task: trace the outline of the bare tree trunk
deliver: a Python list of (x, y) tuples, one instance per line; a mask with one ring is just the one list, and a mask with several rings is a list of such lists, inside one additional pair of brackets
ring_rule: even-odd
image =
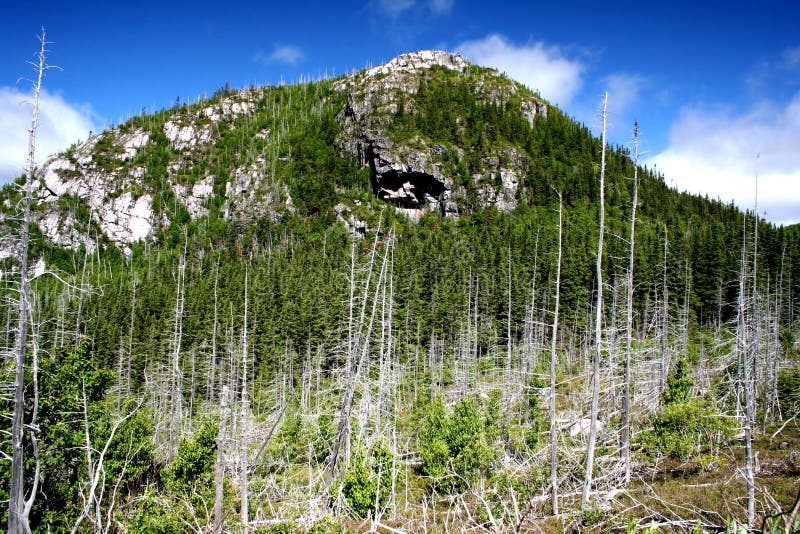
[(617, 375), (616, 363), (617, 350), (619, 327), (619, 314), (621, 282), (619, 274), (615, 272), (611, 284), (612, 300), (610, 308), (611, 313), (610, 322), (610, 328), (606, 328), (607, 350), (609, 356), (607, 360), (607, 368), (605, 371), (609, 385), (608, 394), (605, 399), (604, 405), (604, 410), (609, 413), (615, 409), (617, 397), (616, 385)]
[(550, 352), (550, 383), (549, 416), (551, 478), (552, 513), (556, 516), (559, 512), (557, 465), (558, 464), (557, 451), (556, 406), (556, 347), (558, 328), (560, 293), (560, 284), (562, 249), (562, 212), (563, 208), (561, 192), (559, 190), (559, 215), (558, 240), (557, 269), (555, 287), (555, 304), (554, 308)]
[[(25, 382), (25, 365), (27, 352), (30, 305), (30, 289), (28, 276), (32, 191), (36, 168), (35, 163), (36, 134), (38, 126), (39, 102), (43, 74), (49, 67), (45, 64), (46, 34), (42, 28), (38, 60), (34, 65), (37, 71), (37, 79), (33, 86), (34, 97), (28, 147), (28, 165), (22, 207), (23, 215), (20, 227), (20, 246), (19, 267), (20, 285), (18, 305), (18, 321), (15, 340), (15, 357), (14, 408), (11, 433), (12, 457), (8, 515), (8, 531), (12, 534), (31, 532), (28, 522), (28, 514), (36, 495), (35, 489), (38, 483), (39, 461), (36, 462), (36, 475), (30, 498), (30, 505), (26, 505), (24, 491), (24, 474), (25, 464), (23, 450), (25, 400), (24, 396)], [(31, 373), (36, 376), (37, 370), (35, 366)]]
[(506, 444), (508, 447), (509, 441), (509, 429), (511, 421), (512, 403), (513, 396), (511, 391), (512, 385), (512, 340), (511, 336), (512, 324), (512, 290), (511, 267), (511, 249), (509, 245), (508, 252), (508, 267), (507, 271), (508, 292), (507, 296), (508, 300), (507, 307), (508, 312), (507, 321), (507, 350), (505, 370), (505, 393), (506, 399), (505, 430)]
[[(81, 325), (83, 301), (83, 293), (79, 291), (78, 294), (78, 303), (75, 323), (74, 340), (76, 343), (80, 340), (81, 334)], [(84, 285), (88, 260), (91, 254), (87, 245), (84, 250), (83, 264), (81, 272), (81, 277), (80, 284), (82, 288)], [(89, 237), (88, 237), (88, 229), (86, 241), (88, 246)]]
[(783, 298), (784, 276), (786, 246), (784, 243), (781, 259), (781, 266), (778, 283), (774, 312), (772, 319), (773, 331), (772, 341), (773, 349), (773, 356), (769, 366), (770, 371), (767, 386), (766, 398), (768, 399), (767, 404), (764, 408), (764, 419), (762, 424), (762, 428), (766, 427), (767, 423), (774, 423), (776, 412), (780, 417), (780, 408), (778, 402), (778, 397), (777, 382), (782, 356), (780, 337), (780, 332), (782, 321)]
[(328, 475), (329, 481), (335, 475), (341, 455), (347, 456), (348, 450), (347, 444), (349, 439), (350, 429), (350, 414), (358, 376), (359, 376), (361, 359), (357, 354), (360, 344), (364, 345), (365, 351), (368, 346), (367, 340), (371, 334), (377, 296), (373, 304), (373, 308), (368, 331), (365, 336), (363, 332), (367, 302), (371, 283), (378, 240), (377, 234), (371, 253), (368, 273), (365, 285), (358, 325), (358, 330), (354, 332), (355, 325), (353, 315), (354, 311), (355, 277), (355, 244), (352, 245), (349, 312), (348, 325), (348, 352), (345, 367), (346, 384), (336, 433), (331, 455), (331, 462)]
[(184, 239), (184, 251), (179, 260), (175, 306), (175, 322), (172, 343), (172, 355), (170, 383), (170, 415), (168, 460), (172, 461), (176, 455), (182, 431), (183, 419), (183, 378), (181, 366), (182, 332), (184, 309), (184, 291), (186, 260), (186, 239)]
[[(215, 376), (217, 372), (217, 340), (218, 318), (218, 290), (219, 268), (219, 262), (218, 260), (215, 268), (214, 291), (214, 302), (211, 344), (210, 367), (210, 374), (208, 382), (206, 400), (210, 403), (214, 398)], [(220, 370), (220, 376), (223, 374)]]
[(127, 396), (131, 394), (131, 372), (133, 356), (133, 340), (135, 317), (136, 295), (136, 289), (137, 277), (135, 273), (133, 273), (132, 280), (132, 290), (131, 315), (129, 327), (128, 351), (126, 366), (124, 394)]
[(587, 506), (592, 482), (595, 446), (597, 437), (597, 425), (599, 401), (601, 344), (602, 340), (602, 315), (603, 295), (602, 262), (604, 230), (604, 191), (607, 107), (608, 94), (605, 92), (602, 110), (602, 120), (603, 124), (601, 142), (602, 142), (600, 176), (599, 225), (598, 247), (596, 267), (597, 290), (595, 316), (595, 333), (594, 352), (590, 428), (586, 457), (586, 462), (581, 499), (581, 506)]
[(473, 320), (472, 335), (473, 335), (471, 352), (472, 354), (472, 360), (471, 365), (474, 366), (474, 387), (477, 389), (480, 377), (479, 354), (479, 317), (480, 275), (476, 270), (475, 287), (475, 296), (473, 304)]
[[(746, 253), (745, 224), (743, 228), (743, 234), (740, 266), (736, 346), (740, 377), (740, 385), (738, 396), (743, 392), (745, 405), (743, 428), (745, 443), (745, 478), (748, 488), (747, 522), (751, 527), (754, 522), (755, 507), (754, 498), (754, 478), (752, 463), (751, 399), (750, 353), (748, 342), (746, 308), (746, 263), (745, 259)], [(751, 504), (751, 494), (753, 499)]]
[(688, 259), (685, 260), (685, 278), (684, 299), (681, 312), (681, 330), (680, 334), (681, 340), (681, 353), (685, 355), (688, 354), (689, 322), (689, 313), (691, 285), (691, 272)]
[(217, 440), (217, 454), (215, 468), (215, 490), (214, 513), (214, 521), (213, 532), (216, 533), (222, 532), (224, 519), (224, 473), (225, 451), (225, 443), (227, 427), (229, 387), (223, 386), (221, 393), (220, 406), (220, 419)]
[(659, 394), (663, 391), (666, 385), (669, 364), (668, 347), (669, 306), (668, 301), (667, 268), (668, 236), (666, 223), (664, 226), (664, 244), (663, 267), (662, 296), (661, 338), (661, 360), (659, 384)]
[[(759, 332), (759, 323), (760, 319), (757, 280), (758, 254), (758, 227), (759, 221), (758, 210), (758, 171), (756, 166), (756, 185), (754, 215), (754, 239), (752, 277), (752, 300), (753, 318), (752, 316), (753, 333), (748, 356), (744, 369), (745, 393), (745, 460), (746, 464), (745, 471), (748, 489), (747, 498), (747, 516), (748, 526), (752, 528), (755, 523), (755, 489), (752, 442), (752, 427), (755, 420), (756, 404), (756, 363), (758, 358), (760, 337)], [(744, 270), (741, 276), (744, 277)]]
[[(110, 530), (117, 487), (115, 487), (109, 501), (105, 489), (106, 474), (104, 466), (105, 457), (118, 429), (141, 408), (142, 400), (125, 415), (119, 414), (112, 426), (111, 431), (101, 450), (97, 450), (92, 443), (90, 432), (90, 423), (88, 415), (88, 402), (86, 397), (84, 384), (82, 382), (82, 403), (87, 475), (87, 479), (81, 495), (84, 505), (80, 515), (75, 521), (71, 530), (73, 534), (78, 532), (83, 521), (88, 520), (92, 525), (95, 532), (104, 533)], [(129, 452), (123, 467), (121, 476), (123, 476), (134, 447), (134, 443), (129, 443)], [(107, 504), (106, 520), (102, 511), (104, 500)], [(97, 458), (94, 457), (93, 452), (97, 452)]]
[(634, 121), (634, 172), (629, 241), (629, 262), (627, 276), (626, 315), (626, 332), (622, 404), (621, 437), (621, 457), (624, 467), (624, 484), (629, 485), (631, 472), (630, 465), (630, 420), (631, 388), (631, 359), (633, 304), (633, 279), (636, 212), (638, 200), (638, 174), (639, 144), (638, 140), (639, 128), (638, 121)]
[(248, 274), (246, 269), (245, 276), (244, 311), (242, 339), (242, 372), (241, 395), (241, 456), (240, 460), (241, 464), (240, 493), (241, 491), (241, 520), (245, 534), (249, 531), (249, 500), (248, 477), (248, 438), (247, 434), (249, 405), (247, 386), (248, 372), (247, 355), (248, 357), (248, 342), (247, 338), (248, 328)]

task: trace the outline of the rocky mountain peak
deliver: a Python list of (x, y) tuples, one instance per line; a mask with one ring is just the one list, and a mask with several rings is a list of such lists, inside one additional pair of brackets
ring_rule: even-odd
[[(518, 203), (518, 186), (531, 164), (523, 149), (504, 138), (490, 139), (476, 149), (477, 129), (499, 130), (496, 125), (475, 126), (475, 115), (512, 114), (517, 122), (532, 127), (537, 117), (546, 116), (547, 106), (538, 96), (496, 71), (472, 65), (460, 55), (436, 50), (425, 50), (401, 55), (384, 64), (333, 80), (295, 86), (251, 88), (236, 91), (220, 90), (211, 98), (136, 117), (48, 159), (38, 172), (36, 222), (49, 243), (73, 249), (82, 246), (92, 249), (104, 238), (128, 254), (135, 242), (150, 237), (174, 221), (205, 217), (213, 205), (220, 217), (239, 224), (261, 219), (276, 221), (283, 213), (296, 211), (293, 184), (309, 174), (296, 165), (290, 145), (298, 134), (317, 136), (313, 118), (335, 117), (335, 139), (325, 141), (331, 149), (369, 171), (373, 193), (413, 219), (429, 211), (449, 216), (464, 212), (468, 190), (473, 206), (491, 205), (508, 212)], [(455, 104), (458, 109), (439, 109), (431, 100), (439, 98)], [(346, 199), (337, 213), (346, 222)], [(440, 124), (432, 129), (427, 122)]]
[[(337, 141), (343, 151), (357, 157), (360, 163), (371, 167), (373, 191), (381, 198), (395, 204), (414, 219), (424, 212), (436, 211), (444, 215), (458, 213), (460, 208), (454, 197), (464, 196), (464, 186), (455, 183), (452, 162), (465, 160), (469, 148), (457, 142), (444, 142), (418, 132), (411, 136), (398, 135), (396, 121), (400, 115), (421, 113), (421, 102), (427, 95), (417, 94), (424, 84), (445, 85), (442, 90), (455, 89), (461, 84), (465, 84), (481, 104), (503, 106), (512, 98), (519, 100), (519, 112), (532, 128), (537, 116), (546, 116), (547, 108), (543, 102), (520, 85), (492, 70), (473, 66), (460, 55), (436, 50), (427, 50), (402, 55), (385, 64), (351, 75), (337, 83), (337, 89), (348, 94), (348, 104), (336, 117), (343, 127)], [(518, 185), (530, 162), (516, 147), (505, 144), (481, 159), (471, 178), (475, 182), (478, 201), (482, 204), (492, 204), (506, 212), (516, 207)], [(466, 130), (469, 121), (463, 116), (452, 116), (458, 130)]]
[(461, 55), (438, 50), (424, 50), (400, 55), (386, 63), (370, 69), (364, 72), (365, 77), (370, 78), (394, 74), (415, 74), (422, 70), (429, 69), (436, 66), (441, 67), (460, 72), (465, 70), (469, 64)]

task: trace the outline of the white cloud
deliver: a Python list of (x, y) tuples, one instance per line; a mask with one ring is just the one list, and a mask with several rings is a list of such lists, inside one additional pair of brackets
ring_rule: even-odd
[[(393, 17), (396, 17), (403, 12), (411, 8), (415, 5), (415, 0), (377, 0), (377, 6), (383, 11)], [(432, 4), (438, 1), (433, 0)]]
[(276, 45), (270, 57), (272, 61), (294, 64), (305, 56), (299, 47), (292, 45)]
[(283, 63), (293, 65), (304, 58), (305, 56), (303, 52), (298, 46), (292, 45), (287, 45), (275, 44), (271, 53), (268, 54), (261, 50), (258, 51), (254, 56), (254, 61), (261, 63)]
[(800, 156), (797, 151), (800, 141), (800, 92), (785, 107), (765, 102), (738, 113), (732, 110), (714, 111), (687, 108), (682, 111), (677, 121), (672, 125), (667, 149), (653, 157), (648, 163), (657, 165), (659, 171), (663, 173), (668, 184), (674, 184), (678, 189), (735, 202), (741, 209), (752, 209), (755, 199), (756, 156), (760, 154), (758, 161), (758, 212), (774, 222), (787, 224), (800, 222)]
[[(76, 105), (65, 101), (61, 95), (42, 90), (40, 97), (39, 125), (37, 130), (36, 159), (38, 165), (49, 155), (64, 150), (71, 144), (87, 137), (90, 131), (98, 128), (94, 121), (91, 109), (85, 105)], [(33, 101), (32, 93), (24, 93), (13, 87), (0, 87), (0, 122), (3, 126), (0, 130), (0, 182), (6, 182), (22, 174), (26, 166), (28, 147), (28, 130), (31, 124), (31, 106), (24, 103)]]
[(800, 46), (796, 47), (785, 49), (783, 56), (783, 60), (784, 66), (788, 69), (794, 69), (800, 66)]
[(476, 64), (493, 67), (504, 72), (514, 79), (539, 92), (544, 98), (562, 107), (570, 103), (582, 85), (582, 75), (585, 67), (580, 61), (568, 58), (561, 48), (540, 42), (518, 46), (509, 42), (502, 35), (492, 34), (482, 39), (464, 42), (457, 46), (457, 51)]
[(373, 0), (369, 5), (372, 9), (377, 10), (388, 15), (393, 19), (413, 9), (413, 14), (418, 16), (423, 13), (428, 14), (427, 8), (434, 15), (445, 15), (451, 12), (456, 0), (431, 0), (419, 3), (415, 0)]
[(449, 13), (452, 9), (454, 4), (454, 0), (431, 0), (429, 1), (431, 11), (436, 14), (445, 14)]
[[(639, 109), (641, 93), (646, 84), (646, 80), (642, 75), (626, 73), (617, 73), (598, 79), (597, 87), (608, 92), (608, 106), (607, 137), (610, 143), (619, 143), (624, 146), (630, 143), (632, 132), (632, 126), (636, 113)], [(599, 136), (602, 128), (600, 105), (603, 96), (599, 92), (587, 101), (583, 100), (580, 104), (573, 106), (573, 112), (577, 118), (589, 126), (595, 134)]]
[(604, 84), (609, 95), (609, 104), (616, 114), (620, 116), (626, 116), (633, 105), (638, 103), (641, 90), (644, 85), (644, 78), (639, 75), (623, 73), (618, 73), (605, 77)]

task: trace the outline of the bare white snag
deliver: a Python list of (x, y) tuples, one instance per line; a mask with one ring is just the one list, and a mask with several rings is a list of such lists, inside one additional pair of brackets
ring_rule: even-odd
[[(372, 334), (379, 292), (386, 272), (386, 263), (388, 259), (388, 252), (384, 255), (383, 264), (379, 272), (379, 278), (376, 284), (369, 321), (366, 321), (367, 305), (375, 263), (375, 259), (379, 238), (377, 234), (371, 251), (370, 261), (361, 304), (361, 308), (357, 325), (353, 325), (352, 313), (355, 278), (354, 271), (354, 256), (351, 262), (351, 289), (349, 329), (353, 334), (348, 334), (348, 353), (346, 367), (347, 381), (341, 406), (338, 424), (331, 456), (331, 461), (328, 476), (328, 481), (332, 480), (337, 471), (341, 456), (347, 458), (349, 447), (347, 446), (350, 432), (350, 416), (356, 389), (369, 351), (369, 340)], [(391, 247), (391, 235), (388, 241)], [(378, 231), (380, 234), (380, 223)]]
[(507, 280), (508, 285), (507, 292), (507, 308), (508, 312), (507, 321), (507, 350), (505, 370), (505, 383), (506, 406), (505, 421), (506, 443), (508, 446), (509, 438), (509, 429), (511, 420), (512, 404), (513, 397), (511, 389), (512, 385), (512, 286), (511, 255), (511, 249), (509, 244), (508, 251)]
[[(36, 169), (35, 161), (36, 135), (38, 126), (39, 104), (43, 73), (51, 67), (46, 64), (46, 34), (44, 28), (39, 38), (40, 46), (36, 62), (31, 62), (37, 73), (36, 81), (32, 83), (34, 95), (32, 106), (31, 127), (29, 131), (27, 168), (24, 195), (22, 201), (22, 220), (20, 226), (20, 245), (19, 268), (20, 283), (18, 305), (18, 323), (16, 331), (14, 353), (15, 357), (14, 406), (11, 437), (12, 451), (12, 459), (8, 511), (8, 532), (13, 534), (30, 532), (28, 517), (30, 510), (35, 499), (39, 476), (39, 463), (37, 458), (34, 486), (27, 503), (25, 498), (24, 485), (24, 463), (23, 444), (25, 428), (24, 422), (25, 400), (24, 396), (25, 382), (25, 366), (28, 343), (28, 333), (30, 306), (30, 289), (28, 277), (32, 192)], [(36, 377), (37, 369), (33, 368), (32, 375)]]
[(185, 272), (186, 268), (186, 237), (184, 234), (184, 250), (179, 259), (179, 263), (175, 303), (175, 320), (172, 341), (172, 349), (169, 397), (170, 401), (169, 438), (168, 460), (171, 462), (176, 457), (182, 431), (183, 419), (183, 377), (181, 365), (182, 334), (183, 330)]
[(605, 167), (607, 108), (608, 95), (606, 91), (604, 97), (602, 111), (602, 133), (601, 140), (602, 144), (600, 174), (599, 225), (598, 247), (596, 265), (597, 292), (595, 314), (595, 333), (593, 367), (592, 393), (589, 436), (586, 457), (586, 461), (583, 485), (581, 497), (581, 506), (586, 506), (588, 503), (592, 480), (595, 447), (597, 436), (597, 426), (599, 402), (601, 345), (602, 339), (602, 314), (603, 296), (602, 263), (604, 228), (604, 189)]
[(248, 274), (246, 269), (245, 274), (244, 311), (242, 339), (242, 373), (241, 396), (241, 456), (240, 460), (241, 464), (240, 492), (241, 504), (240, 514), (243, 527), (245, 533), (249, 532), (249, 500), (248, 477), (248, 438), (247, 434), (249, 405), (247, 386), (248, 370), (247, 358), (248, 352), (248, 341), (247, 337), (248, 327)]
[(220, 420), (218, 430), (218, 434), (216, 442), (217, 446), (217, 453), (215, 467), (215, 491), (213, 532), (218, 533), (223, 530), (224, 514), (223, 516), (224, 496), (224, 471), (225, 449), (227, 427), (229, 386), (223, 386), (220, 396)]
[(634, 174), (630, 225), (629, 242), (629, 263), (627, 273), (626, 296), (626, 331), (623, 385), (621, 433), (621, 458), (624, 468), (624, 484), (629, 485), (631, 472), (630, 461), (630, 415), (631, 393), (631, 355), (633, 320), (633, 281), (635, 232), (636, 212), (638, 200), (638, 190), (639, 128), (638, 121), (634, 121)]
[(661, 330), (661, 350), (659, 388), (658, 390), (659, 394), (665, 389), (669, 364), (668, 330), (669, 324), (669, 301), (667, 280), (668, 242), (668, 236), (667, 227), (665, 223), (664, 228), (664, 243), (663, 266), (662, 295)]
[(746, 308), (746, 293), (745, 226), (743, 224), (743, 237), (740, 267), (736, 341), (741, 380), (745, 403), (743, 428), (745, 445), (745, 478), (748, 488), (748, 506), (747, 515), (748, 525), (753, 525), (755, 517), (754, 480), (752, 450), (752, 444), (751, 413), (753, 400), (751, 396), (751, 374), (750, 370), (751, 362), (747, 331)]
[(131, 394), (131, 370), (133, 358), (133, 338), (135, 318), (136, 302), (136, 289), (137, 277), (135, 272), (132, 277), (132, 284), (131, 313), (129, 328), (128, 345), (125, 380), (124, 394), (127, 396)]
[(556, 406), (556, 348), (558, 328), (560, 293), (560, 284), (562, 249), (563, 205), (561, 191), (558, 192), (559, 202), (558, 248), (557, 261), (557, 269), (555, 287), (555, 303), (553, 317), (550, 352), (550, 366), (549, 370), (550, 376), (549, 413), (550, 453), (552, 514), (559, 515), (557, 466), (558, 462), (557, 451)]
[[(759, 334), (759, 308), (760, 304), (758, 296), (757, 278), (758, 256), (758, 227), (759, 223), (758, 208), (758, 155), (756, 161), (754, 221), (753, 235), (754, 239), (752, 273), (752, 304), (753, 314), (752, 319), (753, 333), (749, 349), (745, 343), (746, 357), (744, 371), (745, 393), (745, 475), (747, 483), (747, 522), (749, 527), (753, 527), (755, 523), (755, 488), (752, 428), (755, 420), (756, 402), (756, 364), (758, 356), (760, 335)], [(743, 269), (740, 289), (744, 290), (744, 278), (745, 274)]]
[[(209, 380), (208, 380), (206, 400), (209, 402), (214, 398), (215, 384), (215, 377), (217, 370), (217, 341), (218, 319), (218, 291), (219, 269), (219, 258), (215, 266), (214, 285), (214, 294), (213, 317), (211, 345)], [(221, 371), (219, 376), (222, 376)]]
[[(119, 428), (139, 410), (143, 404), (142, 399), (127, 413), (118, 417), (114, 422), (109, 435), (102, 448), (98, 451), (92, 443), (90, 432), (90, 423), (88, 413), (88, 402), (86, 397), (84, 384), (81, 383), (84, 435), (85, 442), (84, 446), (87, 465), (87, 479), (81, 491), (80, 495), (83, 502), (83, 507), (71, 530), (73, 534), (80, 531), (81, 524), (85, 521), (91, 523), (93, 532), (108, 533), (113, 528), (112, 518), (116, 501), (115, 497), (118, 486), (114, 487), (110, 496), (107, 493), (105, 485), (106, 473), (104, 466), (105, 458)], [(130, 442), (127, 456), (120, 478), (123, 476), (129, 460), (137, 451)], [(105, 515), (103, 511), (104, 501), (107, 509)]]

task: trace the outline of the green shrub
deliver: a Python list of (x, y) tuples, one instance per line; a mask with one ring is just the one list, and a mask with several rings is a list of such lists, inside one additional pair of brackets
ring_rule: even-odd
[(671, 370), (667, 379), (666, 387), (661, 396), (662, 404), (666, 406), (677, 403), (682, 403), (688, 401), (693, 386), (693, 382), (690, 376), (690, 371), (688, 362), (684, 357), (680, 357), (675, 365)]
[(331, 451), (336, 429), (333, 423), (333, 418), (329, 415), (320, 415), (317, 422), (317, 428), (312, 443), (312, 450), (313, 458), (317, 463), (321, 463), (327, 458)]
[(424, 421), (419, 443), (422, 460), (421, 472), (429, 479), (428, 487), (453, 494), (465, 490), (468, 482), (481, 472), (487, 472), (495, 460), (496, 454), (489, 442), (488, 436), (494, 434), (480, 405), (475, 398), (464, 398), (456, 404), (451, 414), (448, 414), (440, 398), (435, 398), (428, 407), (428, 413)]
[(800, 413), (800, 365), (791, 369), (781, 370), (778, 375), (778, 394), (781, 410), (784, 417), (791, 417)]
[(358, 518), (366, 518), (374, 515), (377, 500), (378, 509), (384, 507), (388, 501), (392, 483), (392, 455), (384, 444), (380, 442), (371, 452), (370, 459), (366, 458), (364, 452), (360, 450), (354, 455), (345, 473), (342, 485), (342, 493), (348, 504)]
[(654, 419), (652, 428), (641, 433), (639, 441), (643, 451), (650, 456), (664, 455), (673, 459), (684, 461), (708, 450), (730, 439), (735, 431), (735, 419), (722, 414), (701, 399), (695, 399), (690, 401), (667, 404)]
[(281, 427), (271, 447), (271, 451), (274, 457), (282, 460), (288, 463), (304, 463), (306, 459), (308, 444), (307, 438), (304, 434), (303, 421), (298, 415), (288, 415)]
[(178, 493), (188, 495), (196, 492), (199, 488), (208, 488), (213, 487), (213, 480), (217, 449), (216, 440), (218, 432), (218, 426), (209, 422), (204, 422), (192, 437), (182, 440), (179, 446), (175, 460), (161, 473), (169, 489)]
[(152, 488), (147, 488), (145, 492), (136, 498), (135, 505), (130, 516), (126, 522), (127, 529), (133, 533), (166, 534), (183, 531), (186, 527), (182, 519), (180, 510), (176, 509), (174, 500), (160, 495)]
[(343, 526), (339, 524), (330, 516), (325, 516), (312, 526), (309, 531), (309, 534), (342, 534), (347, 531)]
[(297, 523), (291, 520), (287, 520), (275, 524), (264, 527), (258, 527), (254, 532), (254, 534), (295, 534), (299, 529)]

